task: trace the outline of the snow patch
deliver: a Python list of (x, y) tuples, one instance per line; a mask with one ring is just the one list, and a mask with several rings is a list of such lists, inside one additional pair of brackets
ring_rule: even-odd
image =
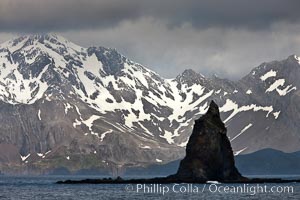
[[(47, 70), (49, 65), (45, 66), (38, 76), (39, 77), (29, 77), (29, 79), (24, 79), (22, 74), (17, 70), (17, 64), (9, 64), (5, 69), (1, 69), (0, 83), (0, 91), (2, 92), (1, 99), (2, 101), (7, 102), (11, 104), (32, 104), (38, 100), (38, 99), (42, 98), (45, 92), (48, 88), (48, 84), (41, 81), (43, 75)], [(0, 63), (7, 63), (7, 61), (2, 61), (0, 56)], [(15, 79), (7, 78), (14, 75)]]
[(101, 134), (100, 139), (102, 142), (103, 140), (106, 136), (108, 134), (113, 132), (114, 131), (110, 129), (110, 130), (107, 131)]
[(75, 118), (75, 122), (73, 122), (73, 127), (76, 128), (76, 127), (81, 125), (82, 124), (81, 121), (80, 121), (76, 119)]
[(275, 77), (277, 74), (277, 72), (273, 70), (270, 70), (270, 71), (266, 73), (262, 76), (259, 78), (263, 81), (264, 81), (268, 79), (268, 78)]
[(146, 149), (151, 149), (151, 147), (149, 146), (142, 146), (139, 148)]
[(49, 154), (50, 152), (51, 154), (51, 150), (50, 150), (46, 152), (45, 155)]
[(221, 91), (221, 89), (220, 89), (216, 91), (215, 90), (215, 94), (219, 94)]
[(247, 95), (248, 93), (248, 95), (252, 94), (252, 92), (249, 88), (246, 92)]
[(95, 136), (99, 137), (99, 134), (93, 131), (92, 129), (94, 121), (98, 120), (100, 117), (101, 116), (93, 115), (88, 119), (81, 122), (86, 125), (89, 129), (89, 130), (92, 135), (97, 135)]
[(47, 151), (42, 157), (43, 158), (45, 158), (47, 154), (48, 155), (50, 152), (51, 154), (51, 150)]
[(39, 108), (38, 113), (38, 117), (41, 122), (41, 110)]
[(159, 159), (156, 159), (156, 163), (157, 162), (161, 163), (163, 161)]
[(300, 57), (299, 57), (295, 55), (294, 56), (294, 57), (298, 62), (300, 65)]
[(235, 136), (235, 137), (230, 140), (230, 142), (231, 142), (241, 135), (242, 134), (251, 127), (252, 127), (252, 124), (251, 123), (249, 124), (242, 129), (240, 133)]
[(182, 147), (186, 147), (187, 146), (188, 140), (186, 140), (186, 141), (179, 144), (178, 146)]
[(21, 159), (23, 160), (21, 161), (25, 161), (31, 154), (30, 153), (26, 156), (24, 156), (20, 155)]
[(42, 153), (38, 153), (36, 154), (40, 157), (43, 157), (45, 155)]
[(231, 119), (237, 114), (241, 112), (252, 110), (255, 112), (258, 111), (263, 111), (267, 112), (267, 113), (266, 117), (270, 116), (269, 115), (273, 110), (273, 106), (258, 106), (255, 104), (247, 105), (239, 107), (239, 105), (231, 100), (229, 99), (227, 99), (224, 105), (220, 108), (220, 112), (227, 112), (232, 111), (232, 112), (228, 118), (224, 120), (224, 123), (226, 123)]
[(173, 144), (174, 142), (173, 136), (174, 137), (172, 133), (166, 130), (165, 129), (163, 137), (161, 134), (160, 137), (165, 139), (169, 144)]
[(247, 149), (249, 147), (246, 147), (238, 151), (236, 151), (234, 152), (234, 156), (237, 156), (238, 155)]
[(278, 120), (279, 115), (281, 112), (282, 111), (277, 111), (279, 112), (273, 112), (273, 114), (276, 120), (277, 118)]
[(285, 79), (279, 79), (277, 80), (271, 85), (269, 87), (266, 91), (266, 93), (271, 92), (275, 90), (277, 91), (277, 92), (280, 96), (284, 96), (290, 92), (297, 89), (296, 87), (292, 87), (292, 85), (289, 85), (282, 89), (278, 88), (281, 87), (283, 87), (285, 83)]
[(69, 109), (73, 108), (72, 107), (69, 103), (67, 103), (63, 106), (65, 106), (65, 114), (67, 114)]

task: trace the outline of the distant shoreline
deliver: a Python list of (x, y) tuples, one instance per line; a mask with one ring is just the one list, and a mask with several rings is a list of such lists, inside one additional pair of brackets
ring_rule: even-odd
[[(204, 184), (210, 181), (202, 180), (195, 180), (185, 181), (177, 179), (178, 180), (166, 177), (162, 178), (140, 179), (122, 179), (121, 177), (117, 177), (116, 179), (109, 178), (99, 179), (92, 179), (74, 180), (57, 181), (56, 184), (149, 184), (153, 183), (160, 184), (184, 183)], [(300, 183), (300, 179), (295, 179), (287, 180), (289, 179), (271, 178), (251, 178), (253, 179), (238, 180), (240, 181), (234, 180), (236, 181), (217, 181), (220, 183), (248, 183), (252, 184), (261, 183)]]

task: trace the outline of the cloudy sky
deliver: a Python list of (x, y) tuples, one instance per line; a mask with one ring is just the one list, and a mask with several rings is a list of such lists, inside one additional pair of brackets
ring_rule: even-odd
[(0, 43), (15, 36), (25, 34), (55, 32), (82, 46), (102, 46), (114, 48), (132, 60), (136, 61), (159, 73), (164, 77), (169, 78), (174, 77), (185, 69), (189, 68), (208, 76), (214, 73), (225, 78), (238, 79), (245, 75), (253, 68), (265, 61), (283, 59), (292, 54), (300, 54), (300, 0), (150, 0), (39, 0), (0, 0)]

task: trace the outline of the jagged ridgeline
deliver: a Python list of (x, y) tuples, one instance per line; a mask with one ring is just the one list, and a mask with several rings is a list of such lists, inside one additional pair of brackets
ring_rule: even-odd
[(220, 114), (228, 130), (228, 134), (235, 154), (251, 152), (264, 148), (272, 148), (289, 152), (299, 150), (299, 103), (300, 73), (299, 57), (291, 56), (285, 60), (261, 64), (238, 82), (216, 77), (206, 77), (191, 70), (187, 70), (173, 79), (165, 79), (156, 73), (141, 65), (130, 60), (113, 49), (98, 47), (83, 48), (55, 34), (22, 36), (4, 43), (0, 45), (0, 168), (2, 172), (20, 173), (46, 173), (56, 168), (66, 168), (72, 171), (90, 168), (99, 168), (120, 173), (130, 166), (143, 166), (155, 163), (163, 163), (182, 158), (185, 154), (185, 148), (195, 121), (207, 111), (211, 100), (215, 99), (220, 107)]

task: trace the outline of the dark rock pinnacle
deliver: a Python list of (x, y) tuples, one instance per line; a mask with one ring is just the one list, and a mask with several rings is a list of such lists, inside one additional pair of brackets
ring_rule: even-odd
[(235, 166), (233, 152), (228, 138), (226, 134), (227, 130), (221, 119), (218, 107), (216, 103), (212, 101), (206, 114), (201, 117), (200, 119), (196, 120), (192, 134), (189, 139), (186, 149), (186, 157), (181, 162), (177, 173), (171, 177), (185, 181), (204, 181), (208, 180), (227, 181), (237, 180), (236, 181), (245, 179), (238, 171)]

